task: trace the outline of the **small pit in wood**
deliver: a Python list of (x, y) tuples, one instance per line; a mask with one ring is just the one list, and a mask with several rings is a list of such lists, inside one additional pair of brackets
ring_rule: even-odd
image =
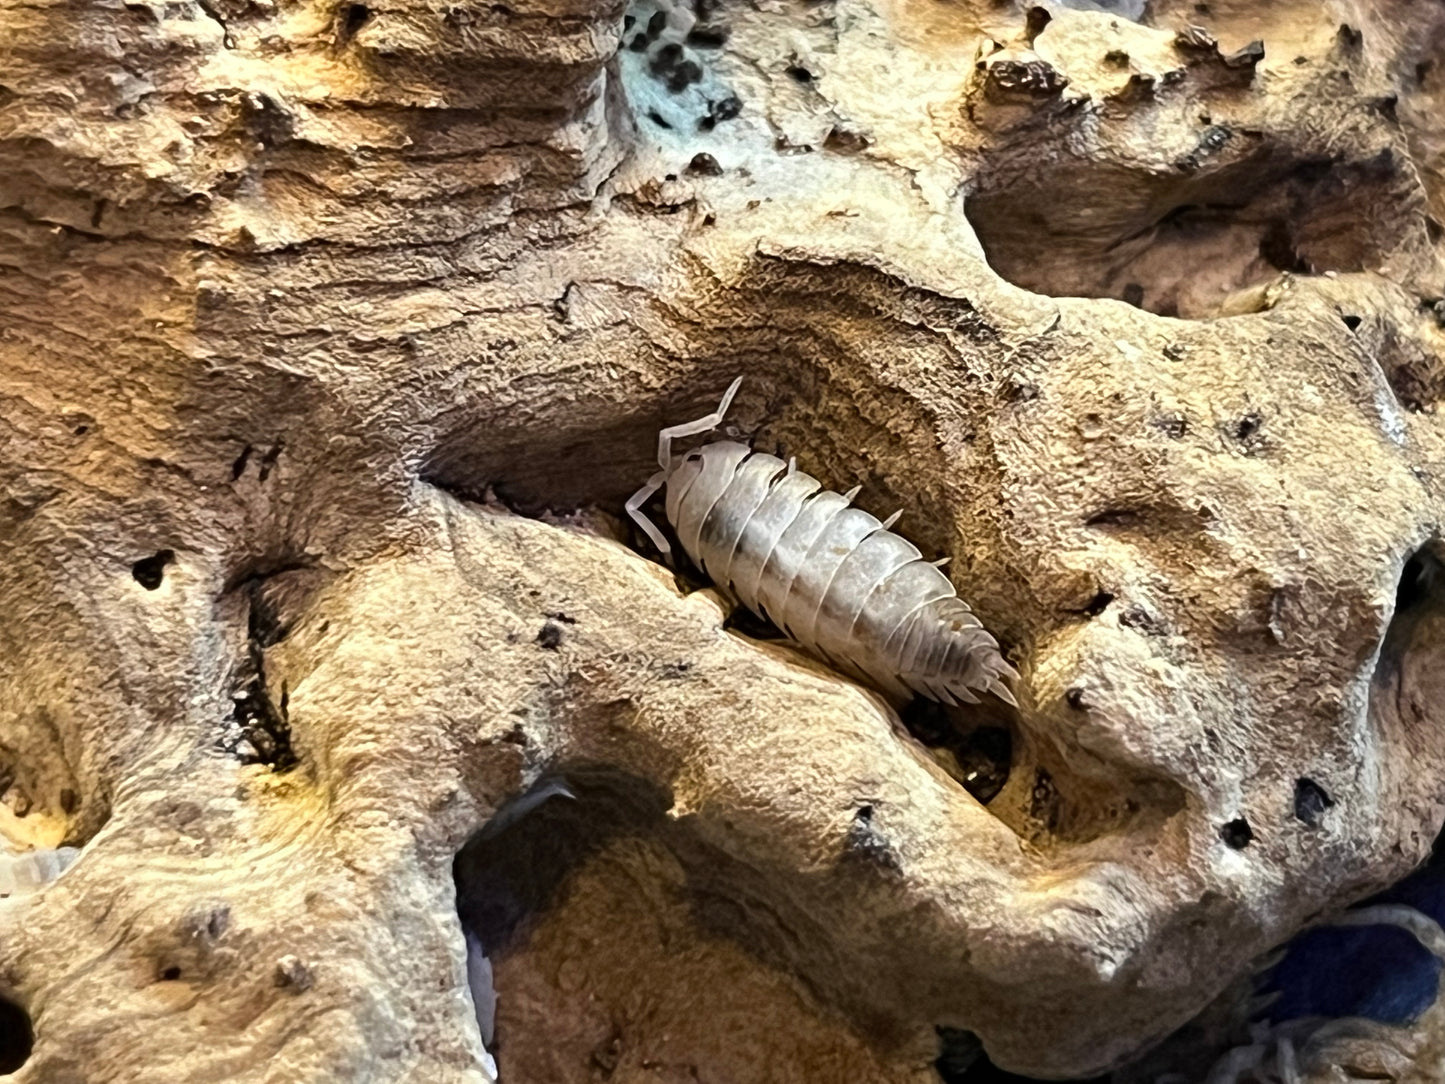
[(147, 591), (159, 590), (163, 582), (166, 568), (175, 562), (175, 554), (173, 550), (163, 549), (150, 556), (135, 561), (131, 569), (134, 580)]

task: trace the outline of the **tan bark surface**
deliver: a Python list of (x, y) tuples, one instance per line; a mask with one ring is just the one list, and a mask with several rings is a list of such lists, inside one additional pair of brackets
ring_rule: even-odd
[[(1445, 814), (1442, 360), (1445, 343), (1445, 8), (1400, 2), (1120, 3), (1117, 12), (956, 0), (729, 1), (686, 10), (610, 2), (0, 1), (0, 838), (9, 853), (75, 846), (74, 863), (47, 886), (0, 900), (0, 989), (35, 1025), (20, 1082), (488, 1080), (466, 976), (461, 916), (491, 915), (503, 1081), (929, 1081), (940, 1027), (975, 1031), (1000, 1066), (1043, 1076), (1085, 1075), (1129, 1059), (1188, 1020), (1302, 923), (1391, 883), (1425, 856)], [(720, 596), (676, 579), (620, 523), (621, 502), (650, 474), (657, 428), (704, 413), (736, 374), (746, 378), (729, 424), (882, 515), (902, 507), (900, 531), (937, 556), (1021, 672), (1017, 713), (996, 704), (955, 714), (945, 728), (1005, 727), (1014, 736), (1007, 784), (986, 805), (950, 774), (935, 731), (788, 647), (733, 630)], [(459, 862), (456, 854), (508, 799), (559, 775), (573, 786)]]

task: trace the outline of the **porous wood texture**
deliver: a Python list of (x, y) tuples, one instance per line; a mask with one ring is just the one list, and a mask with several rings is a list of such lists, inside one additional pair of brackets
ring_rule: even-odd
[[(500, 1077), (506, 1081), (932, 1081), (940, 1028), (975, 1031), (997, 1064), (1036, 1075), (1083, 1075), (1126, 1061), (1185, 1022), (1301, 923), (1391, 883), (1424, 857), (1445, 815), (1445, 590), (1440, 581), (1445, 324), (1445, 7), (1397, 0), (1232, 0), (1027, 6), (978, 0), (711, 0), (677, 11), (651, 0), (0, 2), (0, 834), (9, 850), (81, 848), (52, 883), (0, 901), (0, 992), (34, 1024), (0, 1042), (21, 1083), (488, 1080), (467, 982), (460, 913), (492, 914)], [(912, 732), (881, 698), (787, 647), (733, 630), (718, 595), (676, 579), (620, 525), (621, 502), (651, 473), (657, 428), (704, 413), (740, 374), (733, 430), (886, 515), (930, 557), (952, 555), (952, 579), (1021, 672), (1018, 712), (994, 704)], [(1008, 782), (976, 799), (954, 740), (982, 723), (1013, 735)], [(560, 775), (577, 795), (550, 799), (454, 871), (454, 857), (507, 799)]]

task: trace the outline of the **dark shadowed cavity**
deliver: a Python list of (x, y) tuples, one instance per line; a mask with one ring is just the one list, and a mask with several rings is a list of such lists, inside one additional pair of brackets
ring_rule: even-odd
[[(1008, 1072), (998, 1067), (989, 1059), (976, 1035), (967, 1030), (940, 1026), (936, 1029), (939, 1039), (939, 1054), (934, 1063), (934, 1067), (942, 1084), (1028, 1084), (1036, 1079)], [(1089, 1078), (1075, 1078), (1075, 1084), (1108, 1084), (1108, 1075)]]
[(1436, 707), (1445, 691), (1445, 566), (1438, 541), (1433, 541), (1410, 555), (1403, 564), (1397, 588), (1394, 612), (1382, 644), (1375, 670), (1371, 698), (1371, 713), (1377, 725), (1404, 728), (1417, 728), (1427, 722), (1440, 725)]
[(174, 550), (164, 549), (152, 555), (135, 561), (132, 566), (132, 575), (136, 582), (149, 591), (155, 591), (162, 585), (166, 568), (175, 561)]
[(0, 996), (0, 1075), (12, 1073), (20, 1069), (28, 1059), (32, 1051), (34, 1038), (30, 1018), (22, 1007), (10, 999)]
[[(1390, 151), (1364, 161), (1345, 161), (1270, 144), (1266, 137), (1216, 124), (1203, 131), (1198, 144), (1163, 171), (1151, 162), (1121, 162), (1112, 157), (1085, 160), (1070, 154), (1047, 156), (1005, 148), (980, 172), (977, 190), (964, 205), (994, 271), (1009, 281), (1039, 294), (1117, 299), (1164, 316), (1203, 318), (1257, 311), (1266, 307), (1261, 288), (1287, 274), (1310, 275), (1371, 269), (1418, 224), (1412, 216), (1394, 209), (1413, 205), (1399, 193), (1408, 172)], [(1079, 199), (1079, 192), (1102, 193), (1097, 198)]]
[(665, 792), (643, 780), (604, 769), (570, 769), (564, 774), (547, 776), (505, 805), (463, 845), (454, 862), (458, 912), (463, 926), (475, 936), (489, 955), (507, 950), (553, 904), (570, 875), (613, 840), (653, 832), (672, 802)]
[(914, 700), (900, 711), (900, 719), (911, 734), (928, 749), (940, 766), (979, 802), (987, 806), (1002, 790), (1009, 778), (1014, 756), (1014, 736), (1009, 726), (995, 723), (986, 717), (983, 723), (979, 723), (979, 713), (966, 708), (954, 709), (920, 697)]
[[(743, 860), (715, 846), (693, 818), (668, 816), (673, 801), (664, 788), (612, 768), (570, 766), (550, 773), (505, 805), (463, 845), (453, 864), (459, 920), (468, 941), (468, 979), (483, 1036), (495, 1026), (494, 1006), (508, 991), (495, 985), (494, 962), (522, 952), (533, 932), (562, 901), (580, 870), (593, 860), (608, 860), (607, 848), (621, 840), (643, 838), (668, 850), (686, 874), (685, 898), (692, 920), (703, 933), (730, 941), (763, 966), (801, 980), (821, 1003), (850, 1018), (863, 1032), (875, 1037), (898, 1024), (886, 1010), (897, 1003), (897, 992), (876, 974), (864, 973), (836, 953), (831, 916), (816, 914), (779, 891), (779, 871), (767, 863)], [(900, 868), (886, 820), (865, 803), (856, 810), (847, 834), (839, 839), (834, 865), (812, 875), (831, 883), (823, 893), (866, 891), (888, 885)], [(498, 1030), (489, 1051), (506, 1051), (505, 1030)]]

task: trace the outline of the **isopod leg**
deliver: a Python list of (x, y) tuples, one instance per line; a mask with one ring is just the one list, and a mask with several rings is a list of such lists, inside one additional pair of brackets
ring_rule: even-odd
[(1287, 1036), (1281, 1036), (1278, 1041), (1277, 1048), (1277, 1059), (1279, 1074), (1283, 1084), (1299, 1084), (1301, 1078), (1298, 1069), (1297, 1055), (1292, 1040)]
[(642, 487), (628, 499), (625, 506), (628, 514), (666, 558), (671, 558), (671, 549), (670, 545), (659, 529), (641, 510), (642, 505), (660, 489), (667, 477), (667, 472), (663, 470), (652, 475)]
[(664, 472), (671, 469), (671, 454), (670, 445), (672, 440), (708, 432), (721, 423), (741, 383), (742, 377), (738, 377), (727, 389), (716, 411), (696, 420), (664, 428), (659, 432), (658, 459), (659, 465)]

